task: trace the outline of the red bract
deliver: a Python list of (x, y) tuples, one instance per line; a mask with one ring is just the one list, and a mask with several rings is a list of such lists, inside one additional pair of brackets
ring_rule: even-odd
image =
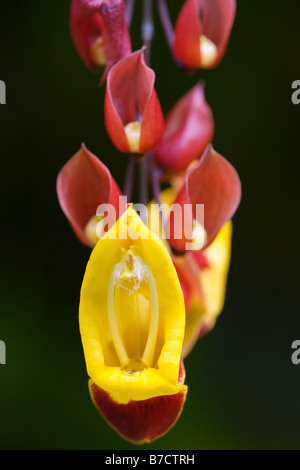
[[(111, 204), (116, 210), (117, 219), (125, 209), (125, 202), (121, 196), (123, 196), (117, 184), (104, 164), (83, 145), (82, 148), (64, 165), (59, 174), (57, 180), (57, 193), (59, 202), (63, 211), (75, 233), (81, 242), (89, 246), (93, 246), (95, 244), (88, 238), (86, 229), (89, 222), (96, 214), (98, 206), (102, 204)], [(107, 226), (105, 232), (111, 227)]]
[[(204, 227), (206, 234), (206, 239), (202, 248), (208, 245), (214, 238), (223, 225), (233, 216), (238, 207), (241, 196), (241, 184), (238, 174), (232, 165), (223, 157), (214, 150), (212, 146), (208, 146), (197, 164), (192, 167), (186, 174), (184, 183), (175, 200), (171, 208), (170, 218), (168, 224), (169, 243), (175, 251), (182, 252), (194, 249), (186, 247), (193, 245), (193, 222), (199, 223), (201, 227), (203, 223), (202, 216), (202, 211), (197, 209), (203, 204), (204, 212)], [(182, 216), (180, 221), (176, 216), (179, 207)]]
[(222, 59), (224, 55), (227, 45), (234, 20), (236, 8), (236, 0), (186, 0), (179, 14), (175, 28), (175, 34), (173, 48), (175, 56), (185, 65), (192, 68), (211, 68), (217, 66)]
[[(128, 440), (136, 444), (150, 443), (167, 432), (177, 421), (182, 411), (186, 397), (186, 390), (173, 395), (159, 396), (145, 400), (137, 401), (132, 400), (127, 404), (120, 404), (114, 401), (107, 392), (100, 388), (90, 379), (89, 387), (92, 400), (98, 410), (101, 414), (119, 434)], [(178, 383), (184, 383), (185, 373), (183, 362), (181, 362)]]
[(77, 50), (83, 61), (91, 71), (97, 72), (98, 66), (105, 66), (102, 81), (106, 79), (107, 74), (111, 67), (118, 61), (125, 56), (131, 53), (131, 41), (125, 17), (125, 8), (123, 0), (73, 0), (71, 4), (70, 13), (70, 25), (71, 35)]
[(143, 49), (126, 57), (117, 63), (110, 71), (107, 78), (107, 83), (105, 99), (105, 122), (107, 131), (114, 144), (121, 152), (142, 153), (152, 150), (157, 146), (161, 139), (164, 128), (164, 121), (162, 111), (154, 87), (155, 75), (154, 71), (145, 64)]
[(173, 172), (177, 172), (184, 171), (192, 161), (198, 158), (203, 152), (212, 139), (214, 131), (214, 122), (212, 112), (205, 100), (204, 91), (202, 86), (198, 84), (182, 97), (169, 113), (166, 118), (166, 126), (161, 143), (155, 151), (155, 158), (158, 164), (168, 171)]

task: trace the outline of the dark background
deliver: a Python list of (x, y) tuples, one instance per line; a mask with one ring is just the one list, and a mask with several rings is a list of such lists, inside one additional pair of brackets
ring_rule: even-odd
[[(206, 81), (206, 97), (213, 110), (216, 123), (214, 147), (238, 169), (243, 185), (243, 199), (234, 221), (233, 253), (225, 307), (214, 331), (199, 342), (186, 361), (188, 398), (180, 421), (167, 435), (145, 449), (300, 449), (300, 367), (291, 363), (291, 342), (300, 338), (299, 293), (299, 153), (300, 106), (291, 104), (291, 83), (300, 77), (300, 0), (254, 2), (238, 0), (237, 16), (225, 60), (217, 69), (186, 77), (174, 65), (155, 13), (156, 31), (151, 64), (157, 73), (156, 87), (164, 112), (200, 79)], [(7, 104), (0, 107), (0, 146), (1, 160), (0, 208), (1, 214), (0, 339), (6, 342), (8, 364), (0, 366), (0, 449), (135, 449), (107, 426), (90, 401), (87, 386), (87, 376), (78, 328), (78, 305), (81, 282), (90, 251), (75, 238), (57, 202), (55, 184), (58, 171), (79, 148), (82, 142), (108, 165), (121, 187), (127, 159), (114, 149), (105, 131), (103, 121), (103, 88), (98, 86), (98, 76), (90, 73), (81, 62), (71, 42), (68, 26), (69, 1), (4, 1), (0, 5), (0, 77), (7, 85)], [(139, 32), (140, 5), (134, 18), (132, 33), (134, 50), (141, 47)], [(173, 0), (169, 2), (174, 20), (182, 2)]]

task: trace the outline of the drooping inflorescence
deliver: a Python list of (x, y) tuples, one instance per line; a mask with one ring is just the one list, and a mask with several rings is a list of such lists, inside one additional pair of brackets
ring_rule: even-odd
[[(215, 124), (212, 111), (206, 101), (203, 86), (196, 83), (173, 107), (165, 117), (155, 87), (156, 72), (150, 67), (151, 54), (157, 53), (152, 45), (154, 30), (152, 10), (155, 2), (170, 51), (181, 72), (186, 69), (215, 68), (225, 55), (235, 15), (236, 0), (185, 0), (173, 26), (166, 0), (143, 0), (141, 28), (144, 47), (133, 52), (130, 26), (136, 0), (72, 0), (70, 8), (70, 31), (75, 46), (85, 65), (94, 73), (98, 73), (105, 88), (104, 121), (108, 135), (122, 158), (129, 160), (122, 193), (110, 170), (84, 145), (62, 168), (57, 179), (57, 194), (60, 205), (78, 239), (92, 249), (82, 284), (79, 311), (79, 323), (92, 401), (102, 415), (120, 435), (134, 443), (150, 442), (166, 433), (180, 417), (187, 393), (183, 361), (199, 338), (211, 331), (223, 307), (231, 246), (232, 219), (241, 199), (241, 185), (237, 170), (212, 147)], [(136, 173), (139, 177), (139, 200), (132, 200), (133, 186)]]

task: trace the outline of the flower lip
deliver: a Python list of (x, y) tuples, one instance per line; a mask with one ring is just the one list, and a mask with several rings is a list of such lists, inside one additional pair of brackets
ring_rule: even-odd
[(124, 438), (136, 445), (153, 442), (170, 430), (178, 420), (182, 411), (185, 402), (187, 389), (183, 390), (174, 395), (159, 396), (139, 401), (131, 401), (126, 404), (119, 404), (112, 399), (109, 394), (99, 387), (90, 378), (89, 383), (90, 394), (94, 404), (103, 417), (112, 427), (117, 432)]

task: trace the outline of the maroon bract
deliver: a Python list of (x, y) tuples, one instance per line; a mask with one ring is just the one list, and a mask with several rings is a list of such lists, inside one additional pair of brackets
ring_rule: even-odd
[[(152, 43), (155, 32), (151, 0), (70, 0), (70, 29), (75, 46), (84, 63), (91, 71), (102, 74), (101, 82), (105, 84), (104, 116), (106, 131), (117, 150), (129, 155), (124, 182), (124, 197), (107, 167), (84, 146), (64, 165), (57, 178), (57, 196), (62, 209), (79, 240), (93, 249), (85, 271), (80, 295), (79, 324), (92, 401), (104, 418), (121, 436), (135, 444), (149, 443), (166, 433), (176, 423), (184, 405), (188, 388), (184, 383), (185, 375), (183, 361), (199, 339), (213, 328), (224, 304), (227, 276), (231, 254), (232, 218), (240, 202), (241, 186), (238, 174), (231, 164), (213, 149), (214, 119), (210, 108), (205, 99), (203, 85), (197, 84), (176, 103), (166, 116), (166, 125), (155, 87), (155, 72), (151, 69)], [(166, 0), (157, 0), (158, 14), (176, 65), (182, 69), (211, 68), (219, 64), (225, 52), (235, 16), (236, 0), (183, 0), (174, 31)], [(136, 3), (141, 3), (142, 18), (140, 29), (143, 48), (132, 53), (129, 28)], [(135, 189), (138, 197), (137, 206), (131, 204)], [(170, 87), (176, 78), (172, 71), (169, 76)], [(162, 191), (166, 180), (170, 187)], [(135, 187), (136, 174), (140, 183)], [(149, 202), (151, 190), (153, 201)]]
[(214, 122), (212, 112), (205, 100), (203, 86), (197, 84), (185, 95), (180, 99), (167, 115), (166, 120), (166, 125), (162, 141), (155, 151), (154, 155), (157, 163), (166, 170), (173, 173), (184, 171), (193, 160), (198, 159), (208, 145), (212, 141), (214, 130)]
[(153, 70), (145, 64), (144, 57), (144, 53), (142, 49), (126, 57), (117, 63), (110, 71), (107, 78), (107, 83), (105, 99), (105, 122), (107, 131), (114, 144), (121, 152), (141, 154), (154, 149), (160, 141), (164, 130), (164, 119), (158, 98), (154, 88), (155, 74)]
[[(87, 235), (87, 226), (91, 219), (96, 216), (96, 212), (99, 205), (104, 204), (110, 204), (115, 207), (117, 219), (125, 209), (125, 200), (123, 200), (121, 191), (105, 165), (83, 145), (82, 148), (64, 165), (59, 174), (57, 180), (57, 193), (59, 202), (62, 209), (70, 224), (80, 241), (86, 245), (91, 246), (95, 244)], [(109, 226), (104, 228), (106, 232), (110, 228)]]
[[(239, 205), (241, 197), (241, 184), (238, 174), (232, 165), (223, 157), (214, 150), (212, 146), (208, 146), (198, 162), (186, 173), (183, 185), (177, 196), (171, 209), (171, 216), (168, 223), (169, 242), (173, 249), (178, 252), (183, 252), (187, 251), (187, 243), (193, 243), (193, 228), (192, 224), (194, 221), (199, 222), (202, 226), (203, 220), (198, 220), (198, 214), (203, 215), (202, 212), (197, 210), (197, 206), (202, 205), (204, 210), (204, 228), (206, 233), (205, 242), (202, 247), (206, 247), (214, 238), (223, 225), (232, 218)], [(174, 217), (175, 211), (172, 212), (172, 207), (177, 207), (181, 208), (182, 217), (181, 220), (182, 225), (180, 233), (183, 235), (179, 238), (175, 235), (178, 233), (178, 218)]]
[(83, 61), (91, 71), (97, 72), (99, 67), (105, 67), (102, 77), (103, 82), (106, 78), (108, 72), (113, 65), (125, 56), (131, 53), (131, 40), (125, 16), (125, 8), (123, 0), (73, 0), (71, 4), (70, 13), (70, 29), (72, 38), (76, 48), (80, 56)]
[(192, 68), (211, 68), (217, 66), (224, 56), (235, 17), (236, 5), (236, 0), (186, 0), (183, 5), (176, 22), (173, 49), (175, 56), (186, 66)]

